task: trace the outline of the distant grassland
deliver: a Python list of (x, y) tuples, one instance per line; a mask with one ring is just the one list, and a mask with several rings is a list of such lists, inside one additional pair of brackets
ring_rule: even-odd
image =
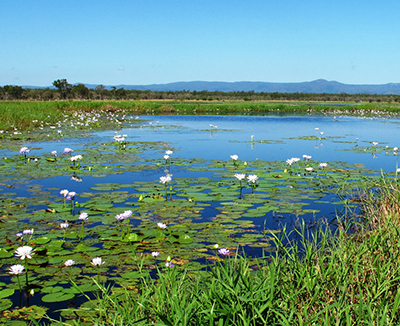
[(304, 113), (372, 115), (398, 114), (400, 111), (400, 104), (386, 103), (340, 105), (340, 103), (330, 104), (325, 105), (305, 103), (305, 104), (287, 102), (245, 101), (225, 101), (221, 102), (211, 101), (133, 101), (127, 100), (125, 101), (61, 101), (43, 102), (21, 101), (4, 101), (0, 102), (0, 130), (12, 130), (13, 128), (24, 129), (31, 129), (38, 126), (43, 122), (54, 123), (69, 116), (71, 114), (77, 111), (97, 111), (102, 112), (106, 111), (113, 112), (121, 111), (128, 113), (141, 115), (152, 114), (254, 114), (267, 112)]

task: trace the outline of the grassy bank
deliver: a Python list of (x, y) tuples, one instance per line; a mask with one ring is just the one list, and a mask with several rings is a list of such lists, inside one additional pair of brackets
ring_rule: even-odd
[(308, 237), (304, 227), (298, 231), (302, 240), (298, 243), (285, 244), (286, 235), (284, 230), (280, 235), (272, 235), (277, 250), (270, 256), (257, 259), (246, 258), (238, 252), (232, 255), (224, 256), (216, 252), (215, 261), (210, 263), (206, 271), (196, 272), (185, 271), (184, 266), (167, 267), (157, 270), (157, 278), (143, 278), (132, 288), (103, 287), (94, 280), (98, 285), (97, 299), (89, 301), (80, 308), (65, 311), (61, 314), (66, 320), (64, 325), (346, 325), (398, 325), (400, 321), (400, 243), (399, 239), (400, 229), (398, 218), (399, 202), (399, 188), (396, 180), (392, 182), (382, 179), (381, 183), (363, 192), (361, 205), (364, 215), (363, 223), (351, 224), (357, 230), (351, 233), (343, 223), (334, 234), (327, 230), (321, 230)]
[(0, 115), (2, 118), (0, 122), (0, 130), (12, 130), (16, 127), (19, 131), (39, 127), (44, 124), (53, 124), (70, 117), (73, 113), (92, 112), (121, 112), (140, 115), (155, 114), (253, 114), (265, 112), (286, 113), (310, 113), (333, 114), (378, 115), (396, 114), (399, 112), (400, 106), (396, 104), (371, 104), (336, 106), (338, 105), (323, 105), (299, 104), (287, 102), (283, 103), (267, 102), (258, 102), (254, 101), (250, 102), (243, 101), (221, 102), (206, 102), (190, 101), (186, 102), (166, 101), (60, 101), (46, 102), (0, 101)]

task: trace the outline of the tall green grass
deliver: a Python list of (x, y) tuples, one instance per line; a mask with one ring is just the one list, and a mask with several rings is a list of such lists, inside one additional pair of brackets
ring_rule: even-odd
[(202, 102), (152, 101), (61, 101), (45, 102), (23, 101), (0, 101), (0, 130), (12, 130), (14, 127), (20, 129), (31, 129), (38, 126), (43, 122), (54, 123), (60, 120), (63, 114), (67, 115), (74, 112), (79, 111), (87, 112), (88, 111), (110, 112), (121, 111), (128, 112), (132, 114), (206, 114), (255, 114), (265, 112), (288, 113), (311, 113), (360, 114), (364, 115), (373, 114), (395, 113), (399, 112), (399, 107), (394, 105), (386, 104), (374, 104), (337, 106), (300, 104), (265, 102), (260, 101), (248, 102), (244, 101)]
[(59, 120), (62, 118), (63, 110), (54, 105), (54, 103), (46, 102), (0, 102), (0, 130), (12, 130), (14, 127), (20, 130), (31, 129), (34, 127), (39, 126), (42, 121), (51, 123)]
[(288, 235), (284, 229), (279, 235), (272, 234), (276, 252), (270, 256), (254, 259), (245, 256), (238, 251), (235, 256), (218, 259), (204, 270), (196, 272), (186, 271), (184, 267), (164, 268), (157, 269), (157, 278), (143, 278), (132, 288), (107, 288), (97, 283), (100, 291), (96, 300), (91, 300), (86, 308), (76, 309), (74, 321), (64, 321), (69, 325), (261, 325), (400, 325), (400, 236), (398, 182), (383, 179), (377, 187), (364, 189), (362, 197), (365, 216), (355, 233), (340, 227), (334, 232), (329, 229), (320, 229), (307, 236), (306, 226), (294, 231), (301, 237), (299, 242), (287, 243)]

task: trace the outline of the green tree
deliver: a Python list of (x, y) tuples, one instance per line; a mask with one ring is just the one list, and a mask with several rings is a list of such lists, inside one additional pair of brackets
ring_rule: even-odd
[(79, 84), (72, 87), (72, 93), (75, 94), (73, 95), (79, 99), (86, 98), (88, 98), (89, 93), (89, 89), (83, 84)]
[(5, 85), (3, 88), (5, 95), (7, 101), (9, 96), (10, 97), (13, 99), (19, 99), (24, 91), (22, 87), (20, 86)]
[(125, 89), (124, 88), (120, 88), (115, 91), (116, 98), (122, 99), (125, 98), (127, 93)]
[(101, 101), (102, 99), (102, 94), (105, 88), (105, 86), (100, 84), (101, 85), (96, 86), (95, 89), (96, 92), (99, 96)]
[(72, 85), (67, 82), (67, 79), (59, 79), (55, 81), (54, 80), (53, 84), (58, 90), (60, 92), (60, 96), (62, 99), (66, 99), (68, 95), (71, 91), (72, 89)]
[(114, 100), (115, 98), (116, 87), (114, 86), (111, 87), (111, 91), (113, 98)]

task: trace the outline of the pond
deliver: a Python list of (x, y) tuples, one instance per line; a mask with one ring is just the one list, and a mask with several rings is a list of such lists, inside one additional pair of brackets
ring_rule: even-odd
[[(60, 138), (55, 141), (20, 144), (30, 150), (26, 153), (2, 149), (0, 187), (2, 235), (0, 242), (0, 256), (2, 279), (0, 286), (1, 310), (28, 305), (46, 306), (52, 310), (78, 305), (84, 301), (78, 293), (95, 291), (92, 276), (102, 281), (132, 287), (140, 277), (152, 276), (156, 267), (172, 266), (194, 271), (204, 268), (206, 263), (219, 258), (215, 245), (234, 254), (237, 249), (255, 257), (266, 257), (271, 248), (271, 233), (280, 231), (285, 226), (290, 230), (304, 222), (310, 227), (323, 224), (335, 226), (337, 218), (356, 205), (351, 201), (364, 184), (384, 173), (389, 177), (397, 177), (398, 158), (397, 151), (400, 119), (333, 116), (268, 114), (260, 116), (190, 116), (182, 115), (129, 117), (120, 129), (94, 133), (84, 138)], [(31, 259), (25, 253), (16, 258), (14, 251), (23, 246), (33, 248)], [(25, 268), (21, 273), (9, 274), (9, 267), (19, 264)], [(78, 284), (73, 287), (69, 279)]]

